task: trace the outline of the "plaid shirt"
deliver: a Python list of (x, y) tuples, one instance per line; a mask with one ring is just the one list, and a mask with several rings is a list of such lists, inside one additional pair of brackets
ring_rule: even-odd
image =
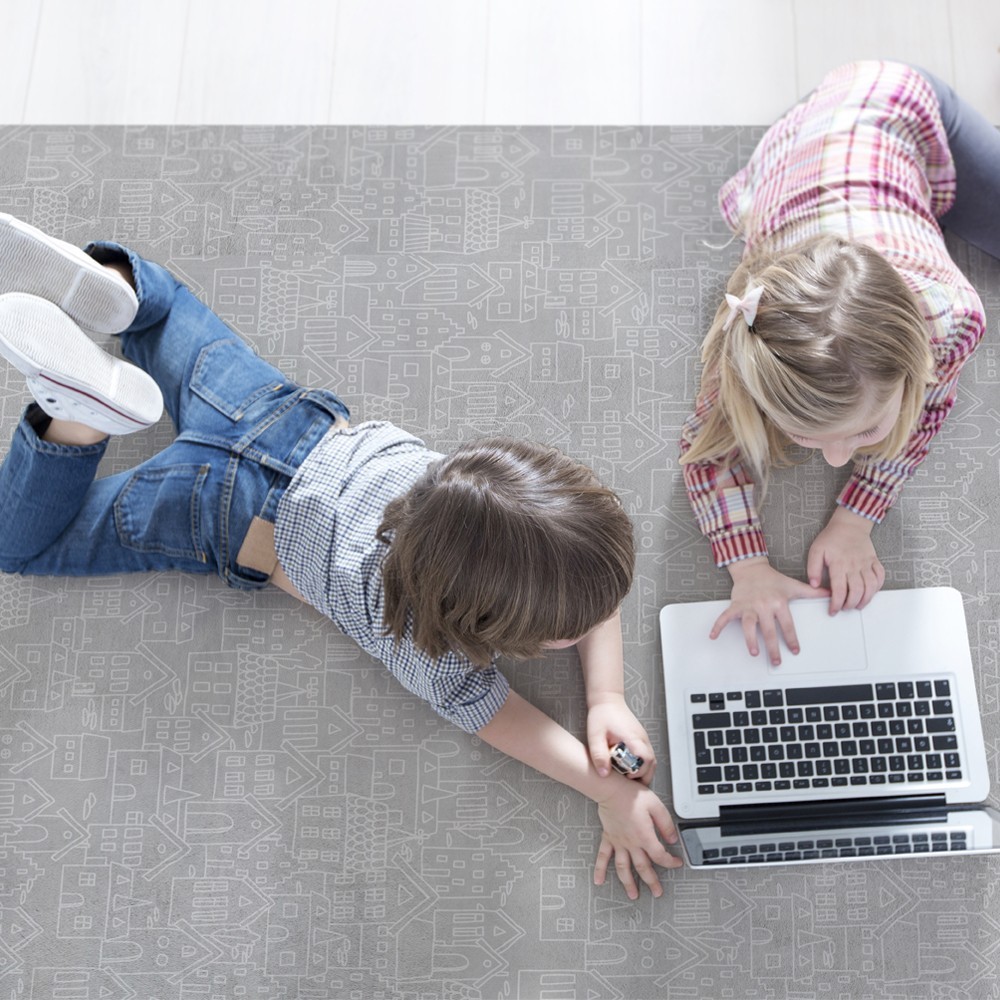
[[(877, 249), (896, 269), (916, 297), (925, 318), (935, 361), (935, 383), (928, 389), (922, 414), (902, 453), (888, 460), (861, 459), (836, 503), (875, 522), (881, 521), (907, 480), (926, 456), (931, 442), (955, 402), (957, 377), (984, 333), (985, 321), (979, 297), (949, 257), (937, 220), (954, 201), (955, 172), (935, 94), (927, 81), (911, 67), (896, 63), (860, 62), (836, 69), (804, 100), (767, 131), (745, 168), (723, 185), (718, 200), (726, 222), (745, 237), (748, 252), (766, 239), (775, 246), (790, 246), (820, 233), (834, 233)], [(751, 473), (735, 453), (727, 465), (700, 463), (683, 466), (685, 481), (698, 524), (710, 541), (718, 565), (768, 553), (753, 498)], [(708, 372), (694, 412), (682, 429), (681, 454), (688, 450), (718, 398)]]
[(473, 733), (487, 724), (504, 704), (509, 690), (508, 681), (493, 665), (480, 670), (462, 656), (450, 652), (434, 660), (414, 646), (409, 629), (400, 643), (383, 634), (383, 595), (381, 565), (387, 546), (375, 537), (387, 504), (407, 491), (433, 461), (442, 457), (411, 435), (385, 422), (368, 422), (341, 432), (330, 431), (304, 460), (279, 502), (275, 524), (275, 548), (284, 571), (301, 594), (367, 652), (381, 661), (406, 688), (428, 702), (435, 711), (462, 729)]

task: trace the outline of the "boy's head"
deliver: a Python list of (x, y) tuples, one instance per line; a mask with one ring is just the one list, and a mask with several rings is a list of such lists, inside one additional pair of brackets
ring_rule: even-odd
[(485, 666), (496, 653), (518, 658), (537, 656), (547, 642), (580, 638), (615, 612), (631, 586), (634, 564), (632, 525), (615, 494), (599, 482), (592, 470), (555, 449), (520, 439), (496, 438), (466, 443), (451, 455), (432, 464), (414, 487), (387, 506), (378, 536), (390, 545), (383, 566), (386, 633), (401, 638), (412, 616), (413, 642), (434, 657), (452, 649)]

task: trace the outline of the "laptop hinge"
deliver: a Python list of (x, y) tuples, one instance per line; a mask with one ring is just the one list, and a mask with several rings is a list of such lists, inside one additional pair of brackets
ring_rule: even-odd
[(938, 814), (948, 806), (944, 793), (908, 796), (860, 798), (836, 800), (815, 800), (810, 802), (720, 806), (719, 822), (724, 826), (747, 824), (781, 824), (786, 822), (801, 826), (805, 824), (812, 826), (838, 825), (847, 822), (856, 824), (867, 818), (882, 820), (892, 816), (914, 819), (921, 814)]

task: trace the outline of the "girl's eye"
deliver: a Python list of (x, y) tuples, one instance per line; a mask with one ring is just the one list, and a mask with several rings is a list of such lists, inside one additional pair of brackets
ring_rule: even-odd
[(868, 439), (876, 437), (878, 435), (880, 428), (876, 427), (862, 433), (858, 436), (863, 439)]

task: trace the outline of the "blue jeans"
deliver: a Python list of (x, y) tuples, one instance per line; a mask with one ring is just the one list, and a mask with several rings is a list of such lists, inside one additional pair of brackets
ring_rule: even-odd
[(107, 442), (85, 447), (54, 444), (40, 439), (49, 419), (35, 406), (29, 407), (16, 430), (0, 472), (0, 570), (33, 575), (85, 576), (170, 569), (205, 573), (215, 571), (232, 587), (257, 590), (268, 582), (264, 574), (237, 564), (236, 557), (254, 515), (273, 522), (278, 500), (303, 459), (339, 417), (349, 417), (347, 408), (333, 392), (298, 387), (260, 357), (165, 269), (111, 243), (95, 243), (86, 249), (98, 261), (127, 258), (132, 267), (140, 307), (133, 323), (120, 337), (124, 357), (148, 372), (158, 383), (178, 435), (166, 449), (130, 471), (94, 479)]
[(950, 86), (923, 68), (914, 67), (929, 82), (937, 97), (956, 172), (956, 197), (952, 208), (939, 219), (941, 226), (994, 257), (1000, 259), (1000, 132), (969, 104), (957, 95)]

